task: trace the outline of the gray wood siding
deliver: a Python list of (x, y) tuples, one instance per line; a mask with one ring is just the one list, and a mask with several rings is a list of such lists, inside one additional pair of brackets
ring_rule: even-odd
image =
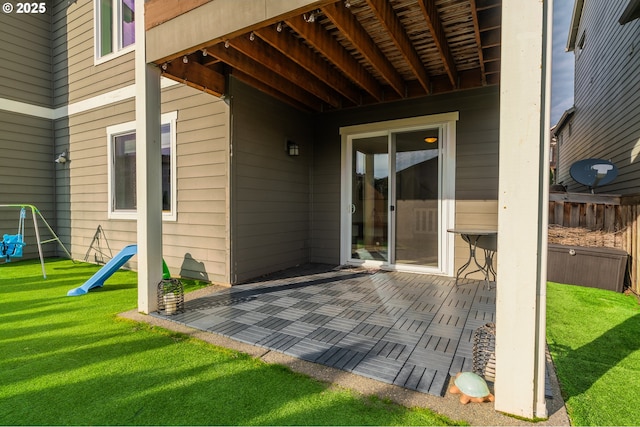
[[(54, 193), (54, 164), (53, 140), (51, 136), (51, 120), (0, 111), (0, 161), (0, 204), (31, 204), (36, 206), (55, 230)], [(1, 208), (0, 213), (0, 234), (15, 234), (18, 228), (19, 208)], [(25, 224), (25, 239), (28, 244), (24, 251), (25, 258), (38, 257), (35, 234), (29, 210)], [(56, 244), (48, 244), (43, 246), (46, 256), (55, 255)], [(43, 240), (51, 237), (47, 229), (40, 224), (39, 229)]]
[[(227, 194), (228, 148), (229, 142), (228, 107), (223, 101), (185, 86), (177, 85), (162, 91), (162, 112), (178, 111), (177, 125), (177, 222), (163, 221), (163, 256), (174, 276), (192, 277), (220, 283), (229, 283), (228, 266), (229, 249), (228, 236)], [(69, 149), (70, 161), (67, 165), (56, 169), (58, 226), (70, 243), (73, 257), (83, 260), (98, 226), (102, 226), (113, 255), (125, 246), (136, 242), (136, 222), (132, 220), (108, 219), (108, 203), (107, 126), (123, 123), (135, 120), (134, 103), (133, 99), (55, 121), (57, 150)], [(129, 267), (136, 268), (135, 257)], [(102, 248), (107, 249), (103, 239)]]
[(221, 100), (188, 87), (179, 85), (162, 91), (163, 112), (178, 110), (177, 133), (177, 222), (164, 222), (164, 257), (173, 274), (230, 284), (229, 269), (229, 226), (228, 211), (229, 131), (229, 106)]
[(64, 2), (56, 2), (53, 11), (52, 31), (54, 106), (57, 107), (90, 98), (99, 94), (130, 85), (134, 83), (134, 52), (130, 52), (100, 64), (94, 65), (94, 0), (89, 0), (68, 4)]
[[(309, 116), (253, 89), (236, 80), (232, 80), (233, 144), (233, 166), (231, 179), (232, 215), (232, 233), (234, 282), (239, 282), (309, 261), (310, 215), (310, 171), (313, 153), (311, 127), (313, 122)], [(300, 156), (289, 157), (285, 149), (287, 139), (294, 141), (300, 146)]]
[[(335, 113), (327, 113), (318, 120), (315, 128), (317, 136), (314, 148), (313, 186), (311, 252), (311, 261), (335, 264), (339, 263), (340, 233), (340, 142), (339, 127), (373, 122), (456, 111), (460, 114), (456, 127), (457, 132), (456, 167), (456, 227), (497, 227), (499, 120), (499, 100), (497, 87), (489, 87), (401, 102), (385, 104), (377, 107), (348, 110)], [(469, 250), (460, 239), (456, 243), (456, 267), (464, 262)]]
[(46, 1), (46, 13), (26, 14), (18, 14), (15, 9), (12, 13), (0, 13), (0, 59), (0, 97), (35, 105), (50, 107), (52, 102), (52, 90), (51, 71), (52, 67), (50, 30), (51, 26), (51, 1)]
[(582, 50), (576, 45), (575, 56), (575, 86), (574, 103), (576, 111), (569, 125), (563, 129), (560, 137), (558, 179), (573, 192), (587, 192), (588, 188), (574, 181), (569, 174), (569, 168), (576, 161), (589, 158), (601, 158), (612, 161), (619, 169), (619, 175), (611, 184), (598, 188), (595, 192), (602, 193), (627, 194), (640, 192), (640, 103), (640, 50), (640, 19), (622, 26), (617, 22), (629, 1), (623, 0), (608, 2), (585, 1), (577, 37), (578, 42), (585, 33), (585, 42)]

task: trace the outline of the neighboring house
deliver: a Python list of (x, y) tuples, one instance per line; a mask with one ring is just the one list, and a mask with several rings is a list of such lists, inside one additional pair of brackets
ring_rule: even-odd
[(618, 177), (612, 182), (596, 189), (596, 193), (631, 194), (640, 193), (640, 88), (640, 0), (619, 0), (607, 2), (588, 0), (576, 0), (567, 43), (567, 51), (572, 51), (575, 57), (574, 106), (566, 111), (556, 126), (555, 132), (558, 142), (557, 181), (573, 192), (588, 192), (589, 188), (576, 182), (569, 174), (571, 164), (582, 159), (597, 158), (611, 161), (619, 170)]
[[(154, 293), (163, 257), (174, 274), (231, 284), (306, 262), (372, 265), (390, 269), (451, 276), (468, 258), (468, 246), (446, 230), (453, 228), (499, 229), (498, 324), (496, 409), (522, 416), (546, 416), (544, 397), (544, 263), (546, 257), (544, 192), (548, 160), (540, 148), (546, 139), (548, 104), (544, 95), (548, 80), (547, 2), (514, 0), (348, 0), (195, 0), (187, 2), (160, 0), (82, 0), (45, 3), (46, 14), (0, 14), (2, 38), (0, 72), (0, 141), (8, 158), (1, 159), (2, 203), (32, 203), (40, 206), (76, 258), (83, 259), (99, 225), (113, 250), (138, 242), (139, 310), (154, 311)], [(60, 152), (68, 152), (68, 163), (53, 162)], [(12, 228), (11, 220), (2, 215), (0, 226)]]

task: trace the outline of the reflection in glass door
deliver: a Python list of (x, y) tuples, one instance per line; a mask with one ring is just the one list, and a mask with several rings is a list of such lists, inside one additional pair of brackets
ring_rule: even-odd
[(389, 232), (388, 228), (389, 198), (389, 167), (388, 138), (386, 134), (382, 136), (360, 138), (352, 140), (351, 157), (352, 161), (351, 170), (351, 229), (351, 258), (355, 260), (389, 262)]
[(452, 275), (454, 265), (454, 236), (446, 230), (454, 227), (455, 219), (456, 123), (459, 117), (457, 112), (349, 126), (340, 128), (342, 139), (341, 222), (340, 261), (357, 265), (366, 264), (392, 270)]
[(439, 146), (440, 142), (439, 129), (435, 128), (393, 134), (395, 158), (393, 197), (395, 233), (394, 240), (394, 256), (392, 262), (398, 264), (438, 267), (440, 218), (439, 211), (440, 185)]

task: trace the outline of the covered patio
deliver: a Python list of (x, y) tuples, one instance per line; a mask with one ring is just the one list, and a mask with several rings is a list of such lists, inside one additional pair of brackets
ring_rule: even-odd
[[(329, 277), (307, 287), (304, 281), (284, 284), (262, 282), (234, 287), (226, 297), (189, 307), (184, 321), (204, 329), (220, 328), (219, 332), (316, 360), (339, 364), (351, 353), (349, 368), (438, 394), (445, 387), (447, 374), (468, 360), (470, 321), (477, 303), (496, 320), (496, 410), (528, 418), (548, 416), (544, 394), (545, 366), (544, 338), (545, 332), (546, 237), (548, 185), (549, 35), (552, 2), (524, 1), (375, 1), (251, 0), (239, 12), (236, 1), (200, 0), (170, 9), (160, 7), (167, 2), (136, 0), (137, 9), (146, 11), (136, 22), (136, 49), (137, 185), (139, 268), (139, 311), (155, 312), (155, 290), (160, 277), (163, 244), (160, 187), (160, 149), (161, 75), (216, 96), (230, 105), (225, 136), (228, 140), (224, 194), (224, 262), (231, 283), (241, 283), (236, 266), (256, 262), (249, 243), (256, 242), (256, 232), (243, 236), (241, 230), (274, 230), (272, 223), (244, 224), (242, 214), (262, 212), (261, 206), (242, 211), (239, 201), (249, 201), (293, 181), (314, 184), (309, 192), (300, 192), (309, 208), (286, 224), (296, 224), (299, 218), (310, 218), (299, 230), (284, 229), (278, 236), (301, 236), (300, 242), (280, 244), (269, 235), (259, 254), (271, 254), (284, 247), (295, 253), (309, 253), (309, 261), (342, 263), (351, 228), (343, 225), (355, 205), (339, 194), (349, 183), (340, 148), (339, 130), (356, 128), (364, 139), (372, 129), (358, 126), (451, 113), (457, 116), (442, 135), (456, 136), (456, 145), (441, 150), (441, 164), (455, 166), (449, 176), (441, 176), (437, 200), (448, 207), (439, 211), (452, 228), (483, 226), (498, 230), (497, 291), (482, 299), (481, 286), (470, 284), (455, 288), (451, 278), (416, 284), (428, 276), (405, 276), (400, 273), (358, 274), (344, 271), (331, 274), (354, 275), (345, 289)], [(303, 116), (310, 113), (316, 128), (298, 135), (310, 166), (281, 186), (256, 187), (242, 193), (244, 173), (260, 184), (272, 176), (265, 170), (251, 176), (277, 150), (284, 158), (292, 124), (304, 124)], [(439, 257), (442, 273), (451, 275), (455, 255)], [(423, 298), (437, 300), (432, 309), (408, 308)], [(255, 90), (248, 96), (237, 96), (237, 81)], [(391, 154), (396, 152), (393, 130), (386, 129)], [(423, 329), (395, 334), (414, 321)], [(288, 214), (295, 203), (288, 202), (274, 216)], [(264, 153), (259, 161), (241, 163), (256, 152)], [(343, 316), (351, 310), (363, 313), (363, 320)], [(389, 202), (384, 210), (392, 219), (397, 207)], [(440, 242), (446, 241), (446, 221), (441, 221)], [(433, 357), (418, 357), (421, 350), (431, 348)], [(386, 230), (394, 234), (394, 221), (386, 223)], [(275, 105), (286, 113), (269, 115)], [(392, 182), (384, 194), (395, 197)], [(434, 360), (433, 364), (417, 365), (422, 359)], [(342, 340), (346, 350), (333, 349)], [(262, 129), (254, 135), (240, 131)], [(269, 102), (255, 103), (266, 95)]]
[(473, 332), (478, 328), (494, 320), (496, 296), (495, 287), (488, 288), (484, 281), (461, 280), (456, 287), (454, 278), (338, 267), (321, 264), (309, 264), (291, 269), (186, 302), (185, 312), (167, 317), (171, 320), (198, 329), (225, 336), (241, 342), (270, 349), (304, 360), (321, 364), (387, 383), (438, 396), (445, 395), (450, 376), (462, 371), (472, 371)]

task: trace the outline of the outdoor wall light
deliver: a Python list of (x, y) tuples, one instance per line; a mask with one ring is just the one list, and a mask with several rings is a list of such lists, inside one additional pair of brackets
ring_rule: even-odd
[(68, 154), (66, 150), (59, 154), (55, 160), (56, 163), (63, 164), (67, 162), (68, 160)]
[(287, 152), (289, 156), (299, 156), (299, 147), (295, 142), (291, 141), (287, 141)]

